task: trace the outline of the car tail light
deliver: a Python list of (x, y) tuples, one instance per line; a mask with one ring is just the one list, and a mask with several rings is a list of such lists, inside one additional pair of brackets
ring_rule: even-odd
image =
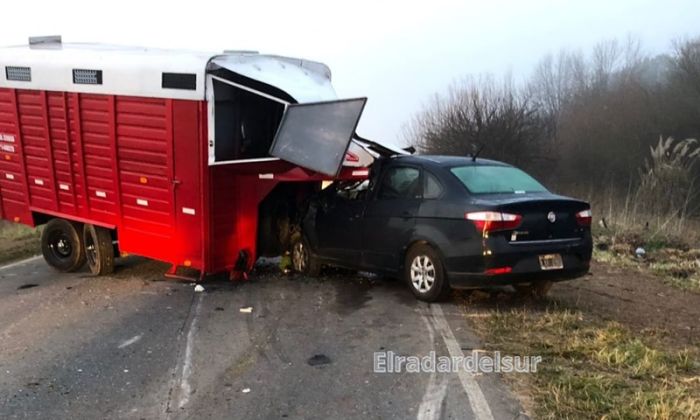
[(512, 272), (512, 267), (510, 267), (506, 266), (506, 267), (495, 268), (487, 269), (485, 272), (486, 275), (498, 275), (507, 274)]
[(478, 231), (487, 232), (501, 230), (511, 230), (517, 228), (520, 224), (522, 219), (521, 215), (498, 212), (490, 211), (481, 211), (479, 212), (470, 212), (465, 214), (465, 218), (472, 221)]
[(587, 210), (579, 211), (576, 215), (576, 219), (577, 223), (581, 226), (590, 226), (592, 221), (592, 213), (590, 209), (585, 209)]

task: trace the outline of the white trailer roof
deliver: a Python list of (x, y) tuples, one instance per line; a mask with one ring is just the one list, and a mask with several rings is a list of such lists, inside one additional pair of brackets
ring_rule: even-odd
[(205, 78), (207, 70), (224, 68), (234, 73), (275, 87), (285, 92), (298, 102), (307, 102), (334, 99), (336, 95), (332, 87), (330, 71), (324, 64), (305, 60), (246, 52), (228, 52), (221, 54), (210, 52), (132, 47), (99, 44), (55, 42), (28, 46), (5, 47), (0, 49), (0, 87), (37, 90), (77, 92), (196, 100), (205, 100)]

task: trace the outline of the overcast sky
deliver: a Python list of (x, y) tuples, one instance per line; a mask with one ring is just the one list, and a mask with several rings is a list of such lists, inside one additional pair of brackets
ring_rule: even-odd
[(641, 40), (646, 52), (656, 53), (668, 50), (673, 39), (700, 35), (700, 2), (696, 0), (606, 0), (553, 1), (548, 0), (508, 1), (383, 1), (347, 0), (342, 2), (306, 0), (272, 2), (261, 0), (219, 2), (210, 0), (184, 1), (126, 0), (105, 2), (79, 0), (3, 1), (0, 45), (23, 44), (30, 35), (61, 34), (65, 41), (96, 42), (220, 51), (224, 49), (249, 49), (322, 61), (332, 68), (335, 89), (341, 97), (366, 96), (370, 98), (357, 133), (373, 139), (396, 142), (401, 128), (432, 96), (458, 78), (487, 72), (499, 75), (510, 71), (518, 81), (524, 79), (543, 55), (566, 48), (588, 51), (597, 41), (633, 35)]

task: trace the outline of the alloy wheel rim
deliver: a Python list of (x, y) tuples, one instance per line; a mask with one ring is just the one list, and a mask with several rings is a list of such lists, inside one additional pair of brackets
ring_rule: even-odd
[(410, 269), (411, 282), (415, 290), (421, 293), (426, 293), (431, 290), (435, 282), (436, 276), (435, 266), (430, 258), (425, 255), (419, 255), (414, 258), (411, 264)]

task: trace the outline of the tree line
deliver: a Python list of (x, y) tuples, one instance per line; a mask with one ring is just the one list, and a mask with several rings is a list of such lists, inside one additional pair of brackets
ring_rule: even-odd
[[(621, 191), (638, 187), (643, 181), (650, 165), (650, 151), (663, 139), (674, 138), (679, 140), (700, 138), (700, 37), (674, 42), (669, 52), (653, 56), (644, 54), (639, 42), (633, 39), (601, 42), (588, 53), (566, 50), (543, 57), (525, 83), (516, 83), (510, 78), (498, 79), (489, 75), (469, 78), (453, 83), (443, 94), (439, 94), (405, 126), (406, 142), (418, 147), (420, 153), (467, 155), (482, 147), (481, 156), (504, 161), (527, 170), (553, 189), (584, 188), (593, 192), (612, 187)], [(698, 165), (688, 165), (693, 179), (700, 175)], [(697, 147), (692, 141), (688, 147)]]

